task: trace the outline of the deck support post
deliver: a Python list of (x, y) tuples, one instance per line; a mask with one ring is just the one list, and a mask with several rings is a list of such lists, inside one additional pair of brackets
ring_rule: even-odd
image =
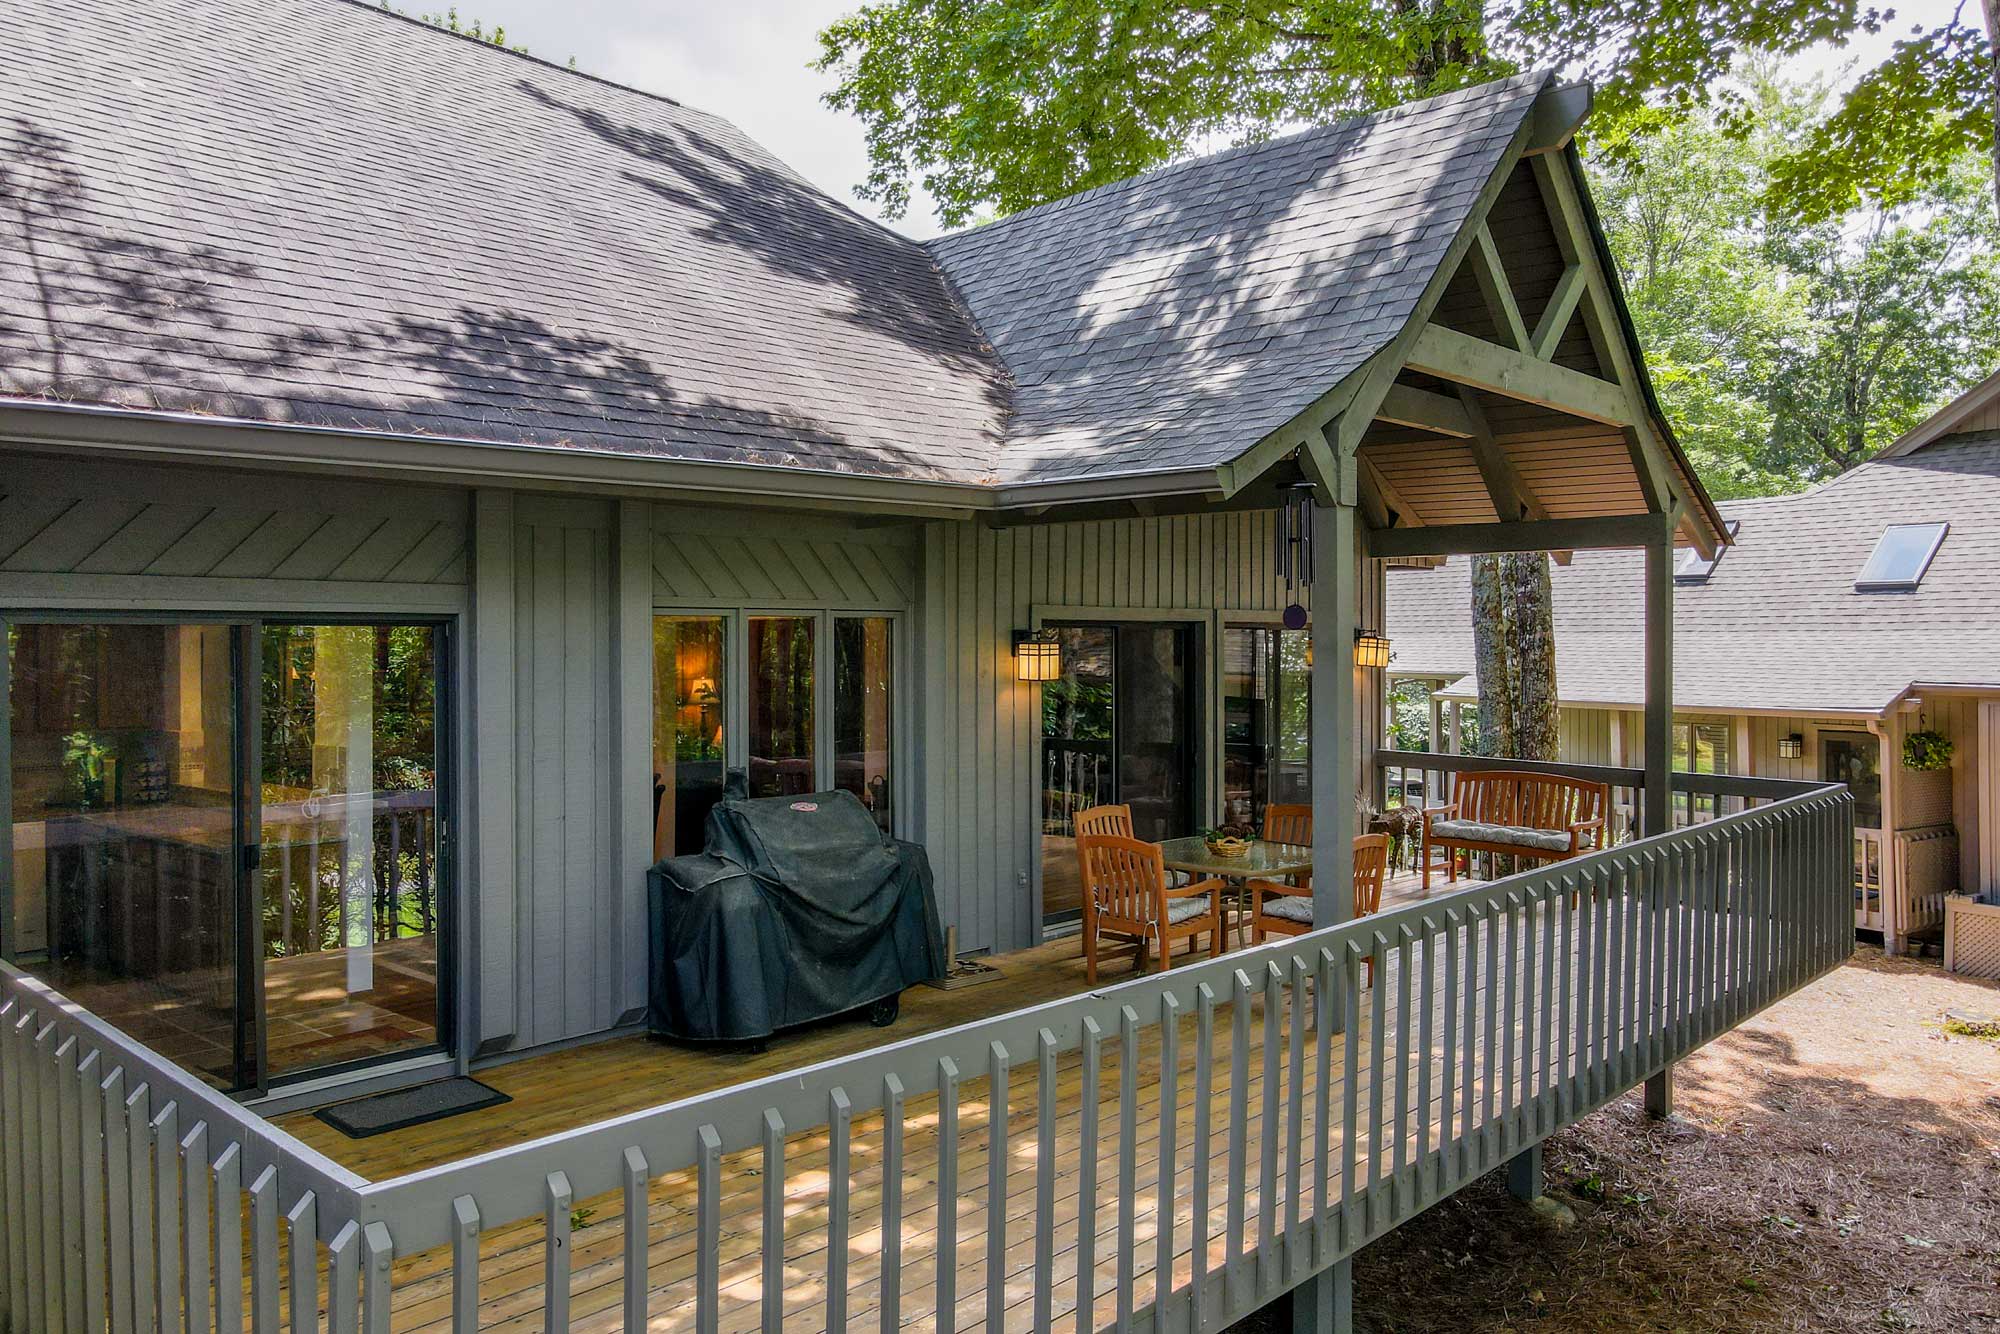
[(1670, 1118), (1673, 1110), (1673, 1066), (1670, 1064), (1646, 1080), (1643, 1087), (1645, 1112), (1652, 1118), (1662, 1120)]
[(1352, 1259), (1344, 1259), (1304, 1280), (1291, 1291), (1292, 1334), (1352, 1334)]
[(1543, 1140), (1536, 1140), (1507, 1163), (1507, 1189), (1515, 1198), (1524, 1202), (1533, 1202), (1544, 1194)]
[(1672, 654), (1673, 552), (1671, 523), (1663, 521), (1661, 530), (1645, 547), (1644, 688), (1644, 751), (1643, 834), (1649, 838), (1670, 832), (1672, 825), (1671, 767), (1672, 763), (1673, 678)]

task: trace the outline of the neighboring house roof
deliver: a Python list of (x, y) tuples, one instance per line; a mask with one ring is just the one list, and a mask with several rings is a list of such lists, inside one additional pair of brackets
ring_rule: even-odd
[[(1994, 616), (1994, 590), (2000, 587), (2000, 430), (1944, 437), (1905, 456), (1876, 460), (1804, 494), (1720, 503), (1724, 516), (1741, 524), (1735, 541), (1704, 583), (1675, 586), (1674, 689), (1677, 710), (1880, 713), (1911, 687), (2000, 688), (2000, 620)], [(1565, 703), (1639, 707), (1643, 701), (1643, 563), (1637, 550), (1577, 551), (1569, 568), (1554, 567), (1558, 695)], [(1452, 695), (1475, 695), (1468, 559), (1455, 556), (1438, 570), (1390, 570), (1386, 625), (1399, 675), (1461, 678)], [(1917, 590), (1857, 592), (1853, 583), (1887, 523), (1947, 522), (1950, 529)]]
[(1155, 172), (922, 246), (835, 202), (720, 118), (341, 0), (14, 0), (0, 57), (0, 398), (197, 414), (204, 417), (973, 484), (1208, 467), (1239, 454), (1309, 405), (1398, 331), (1547, 79), (1533, 74)]
[(1981, 430), (2000, 431), (2000, 369), (1976, 386), (1960, 395), (1924, 421), (1906, 432), (1882, 452), (1880, 458), (1892, 458), (1907, 455), (1944, 436)]
[(1226, 463), (1300, 412), (1400, 332), (1547, 78), (1525, 75), (1374, 115), (1207, 157), (1088, 191), (931, 244), (1015, 381), (1014, 408), (999, 473), (1014, 481)]

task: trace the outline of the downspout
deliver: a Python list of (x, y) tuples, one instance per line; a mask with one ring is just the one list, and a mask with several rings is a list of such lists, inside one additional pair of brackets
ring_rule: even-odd
[(1895, 811), (1897, 757), (1890, 732), (1894, 716), (1867, 719), (1867, 730), (1877, 738), (1880, 753), (1878, 767), (1881, 780), (1881, 862), (1883, 927), (1882, 931), (1885, 954), (1901, 955), (1906, 949), (1906, 919), (1902, 866), (1895, 836), (1897, 825)]

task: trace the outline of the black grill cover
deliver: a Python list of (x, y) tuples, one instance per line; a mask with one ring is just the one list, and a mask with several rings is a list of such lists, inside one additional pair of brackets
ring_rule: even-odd
[(781, 1029), (858, 1009), (943, 973), (946, 960), (928, 860), (921, 846), (883, 837), (866, 809), (852, 793), (843, 790), (796, 797), (725, 796), (709, 814), (705, 853), (663, 860), (649, 872), (651, 947), (649, 1027), (653, 1033), (685, 1040), (755, 1040)]

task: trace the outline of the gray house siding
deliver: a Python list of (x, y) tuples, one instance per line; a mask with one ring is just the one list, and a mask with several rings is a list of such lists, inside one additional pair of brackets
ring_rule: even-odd
[[(922, 833), (936, 874), (942, 916), (958, 927), (960, 951), (1019, 949), (1040, 939), (1038, 830), (1039, 698), (1037, 687), (1016, 681), (1011, 654), (1012, 632), (1049, 620), (1169, 619), (1202, 626), (1206, 672), (1201, 695), (1203, 748), (1199, 812), (1213, 810), (1220, 784), (1220, 662), (1213, 645), (1223, 625), (1275, 621), (1286, 604), (1285, 586), (1276, 569), (1274, 513), (1228, 512), (1204, 515), (1122, 519), (997, 529), (981, 525), (933, 523), (926, 532), (919, 637), (924, 672), (920, 682), (925, 773)], [(1382, 584), (1379, 568), (1370, 563), (1361, 593), (1361, 622), (1370, 629), (1381, 626)], [(1366, 672), (1358, 682), (1357, 716), (1365, 722), (1381, 718), (1380, 675)], [(1373, 749), (1372, 732), (1364, 725), (1362, 751)]]

